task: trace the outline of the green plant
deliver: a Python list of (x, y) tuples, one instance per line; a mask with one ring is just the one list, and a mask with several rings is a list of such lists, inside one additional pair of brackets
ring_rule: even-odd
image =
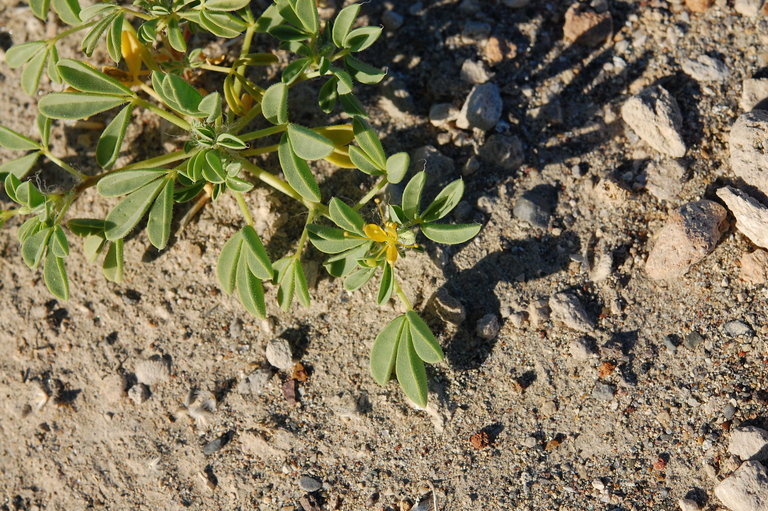
[[(401, 204), (378, 207), (382, 225), (366, 222), (360, 211), (388, 184), (402, 182), (411, 163), (406, 152), (387, 156), (378, 137), (367, 121), (363, 106), (354, 94), (355, 83), (372, 84), (383, 79), (385, 73), (354, 56), (374, 43), (382, 31), (377, 27), (354, 27), (360, 7), (357, 3), (341, 10), (332, 22), (321, 23), (314, 0), (277, 0), (256, 18), (245, 0), (137, 0), (130, 7), (102, 1), (81, 10), (78, 0), (29, 0), (35, 15), (46, 20), (50, 7), (69, 28), (49, 40), (18, 44), (7, 51), (8, 66), (21, 69), (21, 87), (34, 95), (44, 70), (52, 82), (66, 84), (66, 90), (45, 95), (38, 101), (38, 141), (0, 126), (0, 146), (27, 153), (0, 166), (6, 194), (19, 206), (0, 213), (0, 224), (12, 217), (26, 218), (17, 231), (23, 260), (32, 269), (42, 264), (45, 284), (56, 297), (66, 300), (70, 292), (65, 260), (69, 252), (68, 232), (82, 238), (83, 251), (91, 263), (101, 257), (104, 276), (113, 282), (123, 281), (123, 241), (145, 217), (148, 240), (158, 249), (165, 248), (170, 238), (174, 203), (215, 200), (225, 193), (234, 195), (246, 224), (223, 245), (217, 267), (217, 278), (225, 293), (233, 293), (253, 316), (266, 316), (264, 283), (276, 285), (278, 305), (287, 310), (295, 300), (306, 306), (311, 301), (301, 260), (308, 242), (330, 256), (324, 266), (331, 275), (344, 278), (344, 287), (355, 291), (380, 272), (378, 303), (383, 304), (397, 294), (409, 311), (390, 321), (376, 338), (371, 355), (371, 372), (377, 383), (386, 384), (394, 371), (407, 397), (423, 407), (427, 401), (425, 364), (443, 360), (442, 350), (426, 323), (417, 315), (397, 280), (396, 261), (409, 250), (417, 250), (416, 230), (435, 243), (462, 243), (475, 236), (481, 226), (438, 223), (458, 204), (464, 190), (461, 179), (447, 185), (425, 209), (419, 206), (427, 175), (420, 171), (406, 184)], [(306, 225), (292, 254), (272, 262), (256, 232), (244, 196), (258, 181), (298, 201), (308, 209)], [(92, 175), (72, 167), (48, 149), (52, 119), (84, 119), (119, 107), (96, 144), (95, 161), (102, 170)], [(114, 168), (134, 109), (147, 109), (183, 130), (184, 149)], [(352, 206), (332, 197), (326, 204), (309, 162), (324, 159), (344, 169), (356, 169), (377, 178), (370, 191)], [(291, 121), (287, 110), (292, 87), (305, 80), (322, 80), (318, 98), (319, 107), (329, 115), (338, 106), (352, 121), (348, 124), (309, 128)], [(278, 63), (275, 54), (251, 52), (252, 41), (256, 33), (270, 33), (292, 57), (277, 83), (264, 87), (252, 80), (251, 68)], [(242, 37), (240, 53), (227, 65), (207, 58), (199, 48), (190, 48), (190, 35), (202, 31), (224, 38)], [(63, 193), (44, 193), (26, 177), (41, 157), (71, 173), (77, 184)], [(63, 37), (83, 32), (82, 51), (89, 56), (100, 43), (118, 67), (95, 68), (79, 60), (59, 59), (56, 45)], [(95, 186), (104, 197), (122, 197), (104, 219), (67, 218), (67, 211), (87, 188)], [(199, 91), (185, 78), (191, 70), (222, 74), (221, 91)], [(284, 178), (257, 165), (258, 156), (276, 152)], [(247, 131), (257, 121), (268, 127)]]

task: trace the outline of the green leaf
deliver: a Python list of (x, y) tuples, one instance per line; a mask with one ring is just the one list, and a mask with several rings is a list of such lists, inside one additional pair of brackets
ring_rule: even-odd
[(49, 239), (54, 229), (49, 227), (41, 230), (26, 239), (22, 244), (21, 250), (23, 262), (30, 268), (36, 268), (39, 264), (42, 258)]
[(224, 244), (217, 263), (217, 278), (222, 289), (226, 294), (231, 294), (235, 288), (237, 269), (243, 243), (243, 236), (241, 231), (238, 231)]
[(79, 91), (99, 94), (114, 95), (132, 95), (131, 90), (116, 80), (100, 72), (84, 63), (70, 59), (63, 59), (59, 61), (57, 68), (64, 81)]
[(167, 26), (168, 41), (173, 49), (181, 53), (186, 53), (187, 49), (187, 45), (177, 17), (173, 16), (169, 20)]
[(31, 181), (25, 181), (17, 186), (14, 192), (16, 196), (16, 201), (21, 204), (27, 206), (31, 209), (37, 208), (45, 203), (45, 197)]
[(49, 117), (59, 119), (82, 119), (124, 104), (128, 99), (124, 97), (102, 95), (83, 93), (53, 93), (45, 96), (39, 101), (38, 106), (40, 112)]
[(31, 96), (34, 94), (38, 87), (39, 83), (46, 60), (48, 56), (48, 50), (37, 54), (27, 63), (22, 72), (21, 80), (22, 89)]
[(281, 79), (281, 81), (287, 85), (292, 84), (307, 68), (311, 62), (311, 59), (307, 58), (300, 58), (290, 63), (284, 70)]
[(279, 14), (279, 6), (275, 3), (273, 3), (266, 8), (256, 21), (256, 31), (260, 33), (264, 33), (268, 32), (275, 27), (279, 25), (284, 21), (283, 17)]
[(214, 122), (222, 116), (222, 102), (221, 95), (217, 92), (213, 92), (203, 97), (198, 106), (199, 111), (208, 115), (207, 120), (210, 123)]
[(26, 240), (37, 232), (41, 229), (42, 225), (38, 217), (31, 217), (26, 220), (19, 228), (17, 232), (17, 237), (19, 241), (23, 244)]
[(377, 336), (371, 351), (370, 362), (371, 375), (379, 385), (386, 385), (390, 378), (396, 362), (399, 344), (403, 335), (403, 331), (406, 326), (406, 319), (405, 315), (400, 315), (388, 323)]
[(178, 75), (170, 73), (163, 76), (162, 81), (162, 96), (173, 108), (186, 115), (199, 117), (201, 114), (199, 110), (199, 106), (202, 100), (202, 96), (200, 92)]
[(329, 254), (337, 254), (357, 247), (368, 242), (364, 239), (352, 238), (345, 236), (344, 231), (340, 229), (312, 224), (307, 227), (310, 241), (316, 248), (322, 252)]
[(420, 171), (410, 179), (404, 190), (402, 197), (402, 209), (407, 218), (411, 219), (415, 219), (419, 213), (421, 197), (426, 180), (426, 171)]
[(288, 85), (281, 82), (277, 82), (269, 87), (264, 94), (262, 102), (262, 109), (264, 117), (271, 123), (277, 125), (288, 123), (288, 108), (287, 103), (288, 89)]
[(54, 229), (53, 234), (49, 242), (51, 250), (55, 256), (60, 257), (65, 257), (69, 255), (69, 247), (67, 239), (65, 234), (61, 226), (57, 225)]
[(229, 149), (236, 150), (242, 150), (247, 148), (246, 143), (236, 136), (229, 133), (221, 133), (217, 138), (216, 143), (219, 145)]
[(97, 185), (97, 190), (102, 196), (109, 197), (118, 196), (128, 194), (166, 175), (168, 171), (165, 169), (138, 169), (136, 170), (126, 170), (110, 174), (100, 179)]
[(80, 47), (87, 56), (91, 56), (100, 38), (114, 20), (117, 14), (113, 14), (103, 18), (94, 25), (84, 38)]
[(355, 140), (360, 147), (368, 156), (371, 161), (381, 170), (385, 170), (387, 161), (384, 150), (378, 137), (374, 131), (367, 122), (363, 119), (356, 117), (353, 121), (353, 129)]
[(407, 173), (410, 163), (410, 156), (405, 152), (400, 152), (389, 157), (386, 162), (387, 180), (390, 183), (396, 184), (401, 182)]
[(384, 265), (383, 273), (377, 298), (377, 302), (380, 306), (386, 303), (390, 300), (394, 290), (395, 282), (392, 266), (386, 262)]
[(479, 224), (426, 224), (421, 224), (421, 229), (425, 236), (431, 240), (439, 243), (448, 244), (458, 244), (463, 243), (473, 238), (480, 230), (482, 226)]
[(359, 267), (358, 261), (366, 257), (373, 243), (368, 240), (358, 246), (346, 251), (339, 253), (328, 258), (324, 265), (328, 273), (336, 277), (345, 277), (349, 275)]
[(243, 237), (243, 250), (248, 252), (247, 263), (252, 273), (262, 280), (267, 280), (272, 278), (274, 274), (274, 270), (264, 247), (258, 235), (252, 226), (247, 225), (241, 230)]
[(20, 158), (4, 162), (0, 167), (0, 178), (5, 174), (11, 174), (20, 179), (24, 178), (34, 166), (41, 153), (39, 152), (32, 152)]
[(340, 102), (345, 113), (351, 116), (355, 116), (368, 117), (364, 107), (360, 101), (352, 94), (345, 94), (343, 95), (339, 95), (338, 98)]
[(44, 52), (46, 48), (46, 43), (43, 41), (34, 41), (13, 45), (6, 53), (6, 62), (10, 68), (14, 69), (20, 67), (31, 59), (40, 52)]
[(227, 177), (227, 173), (225, 169), (219, 152), (215, 150), (205, 152), (205, 162), (206, 164), (203, 169), (203, 177), (210, 182), (215, 183), (224, 183)]
[(431, 222), (442, 218), (452, 211), (461, 200), (464, 190), (464, 184), (462, 179), (457, 179), (449, 184), (441, 191), (430, 205), (426, 209), (421, 216), (424, 222)]
[(115, 63), (119, 63), (122, 57), (122, 31), (125, 14), (118, 14), (113, 20), (110, 25), (107, 37), (107, 47), (110, 57)]
[(50, 0), (29, 0), (29, 5), (35, 15), (42, 20), (46, 20), (50, 5)]
[(79, 236), (102, 235), (105, 228), (105, 223), (103, 219), (80, 218), (76, 218), (68, 221), (67, 226), (73, 233)]
[(52, 7), (62, 21), (72, 26), (80, 24), (81, 22), (79, 15), (81, 11), (78, 0), (52, 0)]
[(55, 256), (52, 252), (48, 252), (44, 265), (44, 280), (47, 287), (52, 294), (58, 298), (65, 301), (69, 299), (69, 285), (64, 260), (60, 257)]
[(319, 18), (316, 4), (316, 0), (294, 0), (294, 9), (304, 28), (311, 34), (317, 34), (319, 27)]
[(92, 263), (96, 260), (107, 242), (101, 235), (88, 235), (83, 242), (83, 252), (88, 262)]
[(240, 9), (249, 5), (250, 1), (248, 0), (207, 0), (205, 3), (205, 7), (207, 10), (220, 11), (234, 11)]
[(50, 47), (49, 53), (49, 57), (47, 61), (47, 66), (46, 70), (49, 77), (52, 82), (57, 83), (61, 83), (62, 79), (57, 67), (60, 60), (57, 48), (55, 45)]
[(411, 309), (406, 314), (413, 343), (416, 352), (423, 361), (429, 363), (438, 363), (444, 359), (444, 354), (437, 340), (431, 331), (428, 326), (418, 314)]
[(364, 285), (372, 278), (376, 271), (375, 267), (371, 268), (362, 268), (349, 275), (344, 281), (344, 288), (349, 291), (355, 291)]
[(123, 279), (124, 258), (123, 257), (123, 247), (124, 241), (120, 239), (114, 242), (109, 244), (110, 245), (102, 265), (102, 272), (106, 279), (116, 283), (121, 283)]
[(262, 319), (266, 317), (266, 309), (263, 286), (260, 280), (250, 272), (249, 267), (245, 259), (241, 257), (237, 265), (236, 280), (236, 287), (240, 301), (247, 311), (254, 316)]
[(166, 183), (151, 208), (149, 212), (147, 227), (147, 232), (149, 240), (159, 251), (166, 247), (170, 234), (171, 228), (174, 187), (174, 180), (170, 178), (166, 178)]
[(305, 199), (312, 202), (319, 202), (321, 199), (320, 189), (306, 161), (296, 155), (289, 140), (288, 136), (285, 132), (281, 138), (278, 148), (278, 155), (281, 167), (290, 185)]
[(427, 403), (427, 386), (426, 371), (423, 362), (418, 356), (414, 348), (410, 328), (406, 326), (403, 330), (397, 352), (396, 373), (399, 383), (406, 396), (417, 405), (421, 407), (426, 407)]
[(254, 185), (250, 182), (236, 177), (228, 176), (226, 180), (226, 184), (227, 188), (231, 190), (236, 192), (245, 193), (253, 189)]
[(118, 157), (127, 128), (131, 120), (131, 116), (133, 109), (133, 104), (129, 104), (118, 113), (104, 130), (98, 141), (96, 151), (96, 157), (97, 161), (101, 167), (107, 169), (112, 167)]
[(337, 87), (338, 79), (332, 77), (323, 84), (319, 91), (318, 98), (318, 105), (323, 112), (327, 114), (331, 113), (335, 107), (338, 98)]
[(165, 184), (165, 180), (159, 179), (145, 185), (132, 193), (118, 203), (110, 212), (105, 219), (107, 227), (105, 232), (105, 236), (108, 240), (113, 241), (123, 238), (130, 232), (143, 217)]
[(289, 124), (287, 130), (287, 135), (294, 153), (299, 157), (305, 160), (316, 160), (324, 158), (331, 154), (334, 149), (334, 145), (332, 141), (316, 132), (303, 126), (295, 124)]
[(382, 27), (362, 27), (353, 30), (348, 34), (344, 41), (344, 47), (349, 48), (351, 52), (359, 52), (364, 50), (371, 46), (378, 38), (382, 32)]
[(116, 4), (105, 2), (98, 2), (83, 9), (80, 13), (80, 18), (84, 21), (88, 21), (95, 17), (99, 15), (103, 15), (109, 12), (113, 11), (117, 8)]
[(337, 198), (332, 198), (329, 204), (329, 212), (332, 221), (343, 230), (357, 234), (360, 236), (364, 236), (363, 226), (365, 221), (360, 214), (342, 201)]
[(0, 146), (1, 146), (7, 149), (16, 150), (28, 150), (41, 149), (35, 141), (8, 128), (0, 126)]
[(217, 36), (225, 38), (233, 38), (238, 36), (247, 27), (244, 23), (228, 13), (220, 12), (212, 12), (204, 10), (200, 11), (199, 20), (200, 24), (203, 28)]
[(274, 265), (276, 272), (278, 288), (278, 302), (282, 310), (288, 310), (293, 300), (295, 289), (295, 279), (296, 275), (293, 266), (294, 258), (287, 257), (279, 260)]
[(47, 147), (49, 143), (50, 134), (52, 123), (51, 119), (39, 113), (36, 118), (36, 122), (43, 146)]
[(402, 207), (395, 205), (388, 205), (388, 215), (389, 219), (397, 223), (402, 225), (407, 223), (409, 219), (406, 216), (403, 211)]
[(356, 18), (357, 18), (360, 8), (360, 4), (355, 3), (341, 10), (337, 16), (333, 24), (332, 35), (332, 39), (335, 45), (339, 48), (345, 48), (345, 41)]
[(301, 262), (296, 258), (293, 265), (294, 273), (294, 284), (295, 294), (298, 298), (300, 303), (305, 307), (309, 307), (311, 301), (305, 274)]
[(386, 76), (385, 72), (358, 59), (350, 55), (347, 55), (344, 60), (353, 78), (357, 81), (364, 84), (377, 84)]
[(381, 175), (385, 173), (373, 163), (366, 153), (356, 146), (350, 145), (348, 149), (348, 153), (351, 161), (358, 169), (367, 174), (372, 175)]
[(352, 93), (354, 84), (351, 75), (345, 71), (338, 69), (334, 69), (333, 74), (337, 77), (338, 81), (337, 86), (337, 93), (343, 95)]

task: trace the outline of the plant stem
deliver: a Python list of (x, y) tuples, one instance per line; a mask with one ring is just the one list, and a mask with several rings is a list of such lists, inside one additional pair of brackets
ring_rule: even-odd
[(122, 10), (127, 14), (129, 14), (141, 19), (144, 20), (148, 21), (152, 19), (151, 17), (143, 13), (125, 7), (121, 7)]
[(42, 153), (51, 161), (73, 176), (77, 178), (82, 181), (87, 179), (89, 177), (87, 175), (75, 169), (71, 166), (52, 154), (48, 150), (43, 150)]
[(162, 103), (162, 99), (153, 88), (149, 87), (146, 83), (142, 82), (139, 82), (139, 86), (141, 89), (143, 91), (153, 98), (157, 101)]
[(240, 192), (233, 192), (239, 207), (248, 225), (253, 226), (254, 222), (253, 218), (249, 210), (244, 198), (243, 194)]
[(229, 74), (232, 72), (232, 68), (221, 66), (214, 65), (210, 64), (199, 64), (194, 67), (201, 69)]
[(260, 114), (262, 110), (260, 104), (254, 106), (232, 125), (230, 132), (234, 134), (238, 134), (242, 130), (254, 119)]
[(182, 150), (176, 151), (130, 164), (120, 168), (109, 171), (109, 173), (125, 170), (141, 168), (156, 168), (171, 163), (192, 157), (200, 151), (197, 147), (188, 153)]
[(50, 41), (51, 44), (54, 44), (61, 39), (69, 35), (90, 27), (96, 24), (98, 20), (94, 20), (68, 29), (60, 33), (53, 37)]
[[(246, 30), (241, 48), (240, 57), (242, 58), (249, 53), (252, 40), (256, 28), (254, 23), (251, 23)], [(237, 81), (234, 85), (234, 91), (237, 96), (239, 96), (242, 89), (242, 85), (240, 81)], [(243, 75), (248, 67), (244, 64), (237, 68), (237, 74)], [(248, 15), (252, 21), (253, 16), (249, 8)]]
[(257, 139), (262, 138), (285, 131), (287, 129), (287, 125), (278, 125), (274, 126), (251, 132), (246, 133), (238, 137), (245, 142), (251, 141)]
[(370, 191), (355, 204), (353, 208), (356, 211), (360, 209), (368, 202), (385, 187), (388, 183), (386, 176), (381, 176), (376, 184), (372, 187)]
[[(399, 284), (399, 282), (395, 279), (394, 285), (396, 293), (401, 300), (407, 308), (409, 310), (413, 310), (413, 306), (411, 302), (406, 295)], [(387, 264), (389, 263), (384, 263)]]
[(296, 252), (293, 257), (299, 260), (304, 250), (304, 248), (308, 239), (308, 231), (307, 227), (311, 224), (315, 217), (317, 213), (316, 208), (310, 208), (309, 210), (307, 219), (305, 223), (305, 227), (298, 242)]
[(55, 224), (59, 224), (68, 210), (74, 202), (77, 199), (78, 195), (74, 189), (67, 193), (64, 203), (58, 213), (54, 222)]
[(140, 98), (136, 97), (132, 100), (137, 105), (147, 109), (182, 129), (186, 131), (191, 131), (191, 124), (174, 114), (164, 110)]
[(239, 153), (242, 156), (252, 156), (256, 155), (269, 153), (277, 151), (279, 146), (277, 144), (273, 145), (255, 148), (246, 150)]

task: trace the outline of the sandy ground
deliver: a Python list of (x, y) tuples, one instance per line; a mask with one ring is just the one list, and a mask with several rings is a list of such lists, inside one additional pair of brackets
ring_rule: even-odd
[[(367, 3), (362, 11), (377, 25), (388, 7), (405, 17), (402, 27), (388, 31), (367, 59), (389, 69), (391, 80), (362, 94), (390, 152), (432, 145), (448, 158), (432, 164), (435, 181), (454, 180), (489, 133), (433, 127), (427, 116), (433, 103), (451, 103), (459, 109), (472, 85), (458, 78), (465, 59), (483, 60), (485, 40), (466, 33), (469, 22), (485, 23), (492, 35), (517, 46), (504, 62), (487, 69), (502, 92), (504, 112), (498, 129), (523, 141), (525, 164), (513, 171), (486, 162), (465, 178), (468, 192), (457, 216), (485, 224), (479, 236), (467, 245), (408, 257), (406, 289), (437, 331), (448, 359), (430, 369), (430, 407), (425, 411), (408, 406), (394, 381), (382, 389), (368, 376), (368, 353), (375, 335), (400, 305), (375, 306), (373, 285), (351, 294), (319, 270), (311, 308), (281, 312), (272, 299), (268, 321), (253, 320), (233, 298), (220, 294), (213, 274), (220, 247), (240, 223), (235, 202), (227, 196), (207, 209), (162, 253), (153, 252), (143, 231), (126, 244), (126, 283), (111, 284), (75, 249), (68, 259), (73, 295), (67, 304), (51, 299), (40, 276), (21, 264), (14, 221), (0, 232), (0, 452), (0, 508), (10, 510), (57, 509), (314, 509), (363, 510), (407, 510), (426, 496), (418, 511), (435, 501), (439, 510), (672, 510), (688, 494), (709, 510), (719, 509), (711, 488), (734, 468), (725, 450), (730, 426), (766, 422), (766, 288), (740, 281), (738, 260), (751, 244), (735, 230), (728, 231), (714, 252), (682, 278), (660, 283), (648, 278), (642, 269), (654, 234), (677, 204), (712, 196), (713, 184), (731, 180), (726, 137), (740, 109), (741, 83), (765, 67), (768, 18), (739, 16), (725, 1), (698, 15), (668, 1), (609, 1), (615, 36), (594, 50), (563, 41), (563, 18), (568, 2), (535, 2), (521, 10), (491, 1), (425, 1), (420, 9), (399, 0)], [(643, 188), (645, 164), (661, 157), (624, 126), (618, 110), (627, 97), (656, 82), (666, 86), (682, 109), (688, 179), (676, 199), (661, 202)], [(285, 399), (281, 385), (292, 375), (275, 371), (259, 396), (240, 392), (242, 379), (265, 362), (265, 343), (276, 337), (287, 338), (309, 374), (295, 406)], [(272, 255), (280, 256), (301, 220), (286, 201), (258, 189), (248, 201), (264, 220), (261, 230)], [(586, 334), (549, 319), (521, 321), (531, 305), (565, 290), (578, 298), (596, 327)], [(17, 88), (18, 73), (0, 63), (0, 118), (6, 127), (32, 132), (35, 102)], [(539, 185), (555, 187), (555, 208), (546, 228), (536, 228), (512, 215), (517, 197)], [(0, 7), (0, 30), (17, 44), (51, 29), (33, 18), (25, 5), (7, 0)], [(139, 114), (124, 161), (174, 145), (173, 137), (151, 117)], [(93, 171), (89, 144), (97, 134), (58, 124), (53, 145), (71, 164)], [(158, 356), (170, 364), (170, 379), (150, 386), (151, 398), (137, 405), (126, 394), (140, 362)], [(723, 60), (729, 73), (723, 82), (701, 84), (681, 72), (681, 61), (707, 52)], [(439, 320), (429, 299), (439, 290), (460, 300), (467, 313), (461, 325)], [(360, 197), (368, 182), (328, 168), (322, 169), (327, 186), (342, 197)], [(214, 396), (215, 410), (203, 425), (182, 412), (189, 392)], [(103, 216), (113, 203), (89, 191), (76, 205), (72, 215)], [(609, 271), (598, 282), (580, 261), (590, 250), (610, 257)], [(487, 314), (496, 314), (503, 327), (491, 341), (476, 335), (476, 323)], [(45, 187), (62, 186), (67, 180), (46, 165), (35, 177)], [(749, 324), (754, 335), (730, 337), (722, 326), (733, 319)], [(299, 483), (302, 476), (314, 477), (323, 487), (310, 495)], [(486, 432), (491, 445), (478, 449), (469, 438)], [(580, 340), (593, 349), (582, 357), (571, 345)], [(62, 55), (73, 55), (74, 41), (61, 45)], [(306, 258), (319, 264), (322, 255), (311, 251)]]

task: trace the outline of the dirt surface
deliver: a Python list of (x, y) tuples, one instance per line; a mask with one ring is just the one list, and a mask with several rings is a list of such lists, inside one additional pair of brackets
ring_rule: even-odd
[[(73, 296), (66, 304), (50, 299), (40, 275), (22, 264), (13, 221), (0, 232), (0, 453), (0, 508), (5, 509), (114, 509), (407, 510), (425, 497), (418, 511), (436, 502), (438, 510), (672, 510), (687, 495), (711, 511), (720, 508), (712, 487), (735, 468), (726, 450), (729, 426), (766, 422), (766, 287), (740, 281), (738, 259), (751, 248), (747, 239), (731, 229), (711, 254), (678, 280), (652, 282), (642, 269), (654, 236), (676, 205), (714, 195), (715, 184), (730, 182), (727, 136), (738, 114), (743, 80), (759, 74), (768, 62), (768, 16), (741, 16), (724, 0), (699, 15), (667, 0), (609, 1), (614, 35), (596, 49), (571, 45), (562, 38), (566, 2), (534, 2), (519, 10), (494, 1), (425, 0), (421, 5), (395, 0), (366, 3), (362, 12), (377, 25), (388, 8), (403, 16), (403, 24), (368, 51), (367, 60), (389, 69), (390, 80), (361, 92), (389, 153), (431, 145), (448, 158), (427, 161), (433, 180), (444, 183), (461, 176), (466, 163), (495, 131), (521, 139), (525, 162), (514, 170), (486, 161), (465, 177), (468, 192), (455, 217), (485, 224), (477, 239), (459, 248), (432, 248), (401, 265), (405, 289), (430, 320), (447, 354), (446, 361), (430, 368), (430, 407), (421, 411), (407, 404), (395, 382), (379, 388), (368, 374), (368, 354), (375, 335), (401, 306), (376, 307), (373, 284), (351, 294), (318, 270), (311, 307), (280, 312), (270, 290), (269, 321), (256, 321), (217, 287), (214, 270), (221, 244), (241, 225), (235, 201), (226, 196), (208, 208), (161, 254), (151, 251), (144, 231), (126, 243), (126, 283), (117, 285), (104, 281), (97, 266), (87, 264), (76, 242), (68, 261)], [(629, 96), (652, 84), (662, 84), (678, 101), (683, 117), (687, 178), (677, 198), (661, 202), (644, 189), (646, 164), (663, 158), (623, 124), (619, 108)], [(489, 133), (432, 126), (427, 116), (433, 104), (448, 103), (459, 109), (473, 85), (459, 78), (465, 59), (484, 60), (487, 35), (515, 46), (495, 67), (483, 64), (501, 91), (504, 115)], [(292, 405), (282, 388), (292, 373), (273, 371), (260, 396), (241, 392), (245, 376), (265, 364), (265, 344), (278, 336), (286, 339), (309, 374)], [(248, 199), (273, 258), (285, 252), (303, 219), (284, 199), (257, 189)], [(10, 128), (34, 134), (34, 102), (17, 85), (19, 75), (0, 60), (0, 120)], [(3, 48), (56, 31), (33, 17), (25, 4), (5, 0), (0, 6)], [(123, 162), (178, 146), (172, 132), (151, 116), (139, 113)], [(578, 298), (595, 327), (583, 333), (547, 317), (521, 314), (562, 291)], [(59, 122), (54, 131), (54, 148), (71, 164), (94, 173), (91, 145), (99, 134)], [(522, 193), (544, 186), (555, 196), (547, 228), (533, 227), (512, 213)], [(139, 405), (127, 396), (141, 362), (154, 357), (170, 365), (170, 378), (149, 386), (150, 398)], [(700, 83), (682, 72), (680, 63), (705, 53), (727, 64), (724, 81)], [(370, 183), (345, 171), (322, 168), (329, 189), (346, 198), (360, 197)], [(459, 325), (441, 320), (431, 296), (439, 291), (459, 299), (467, 314)], [(74, 206), (73, 216), (103, 216), (114, 203), (90, 191)], [(183, 407), (190, 392), (212, 399), (216, 409), (195, 422)], [(501, 331), (489, 341), (476, 333), (476, 323), (489, 313), (501, 321)], [(47, 190), (68, 184), (65, 177), (46, 165), (34, 176)], [(752, 333), (732, 338), (723, 325), (736, 319), (748, 325)], [(608, 261), (606, 272), (585, 263), (593, 254)], [(60, 44), (62, 55), (74, 55), (80, 40)], [(306, 259), (320, 263), (322, 255), (310, 251)]]

